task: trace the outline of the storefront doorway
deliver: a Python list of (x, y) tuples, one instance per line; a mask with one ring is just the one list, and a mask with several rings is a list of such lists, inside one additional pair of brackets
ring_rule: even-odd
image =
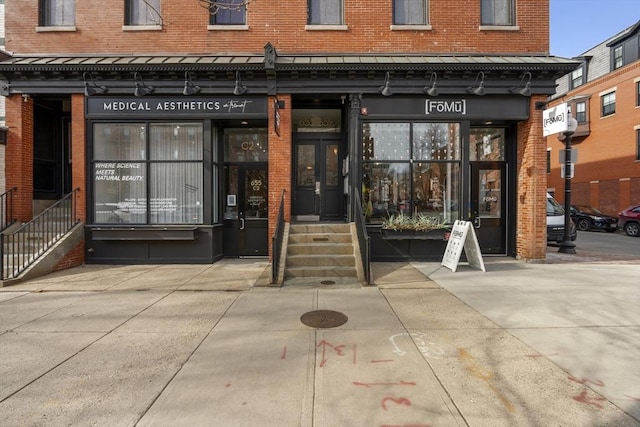
[(225, 204), (226, 208), (224, 216), (224, 250), (225, 256), (268, 256), (268, 197), (267, 164), (261, 163), (250, 163), (246, 164), (228, 165), (225, 169), (225, 180), (227, 187)]
[(292, 214), (297, 221), (328, 221), (342, 219), (343, 211), (343, 186), (341, 154), (341, 139), (334, 134), (330, 135), (308, 135), (302, 134), (295, 137), (293, 163), (294, 179)]
[(474, 162), (471, 166), (471, 192), (472, 220), (475, 227), (482, 253), (487, 254), (505, 254), (506, 208), (504, 185), (505, 170), (503, 162)]

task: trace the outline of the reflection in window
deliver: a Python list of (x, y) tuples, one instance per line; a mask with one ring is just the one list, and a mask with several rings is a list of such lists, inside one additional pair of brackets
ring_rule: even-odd
[(40, 26), (75, 26), (75, 0), (40, 0)]
[(125, 4), (125, 25), (161, 25), (160, 10), (160, 0), (127, 0)]
[(308, 0), (308, 24), (317, 25), (339, 25), (343, 24), (342, 13), (342, 0)]
[(505, 161), (505, 130), (502, 128), (472, 128), (470, 134), (470, 161)]
[(93, 139), (94, 223), (155, 224), (203, 224), (203, 132), (201, 123), (142, 124), (100, 123), (93, 126)]
[(296, 183), (297, 186), (315, 186), (315, 145), (297, 145), (296, 164), (296, 168), (297, 172)]
[(398, 25), (425, 25), (427, 22), (425, 10), (425, 0), (393, 0), (393, 24)]
[(268, 161), (268, 135), (266, 129), (262, 128), (233, 129), (229, 128), (224, 131), (225, 162), (245, 162)]
[(460, 125), (456, 123), (364, 123), (363, 128), (363, 164), (362, 189), (363, 209), (368, 223), (380, 223), (390, 215), (400, 213), (411, 216), (422, 214), (446, 222), (453, 222), (459, 218), (460, 180)]
[(226, 0), (226, 3), (230, 5), (230, 8), (220, 8), (214, 13), (210, 14), (210, 25), (242, 25), (246, 23), (246, 5), (244, 5), (242, 0)]

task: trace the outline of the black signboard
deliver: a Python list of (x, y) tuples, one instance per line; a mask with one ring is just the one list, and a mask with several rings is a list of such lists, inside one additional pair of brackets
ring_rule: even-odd
[(209, 117), (213, 116), (227, 118), (253, 116), (265, 116), (267, 112), (267, 97), (261, 97), (138, 97), (87, 97), (87, 116), (94, 117), (134, 117), (177, 116), (186, 117), (202, 116)]

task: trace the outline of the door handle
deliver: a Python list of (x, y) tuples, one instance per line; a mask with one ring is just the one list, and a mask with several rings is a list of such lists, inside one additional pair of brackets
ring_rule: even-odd
[(245, 220), (244, 218), (240, 218), (241, 226), (240, 225), (240, 230), (244, 230), (245, 228)]
[(316, 195), (320, 195), (320, 188), (321, 184), (320, 181), (316, 181), (315, 184), (315, 193)]

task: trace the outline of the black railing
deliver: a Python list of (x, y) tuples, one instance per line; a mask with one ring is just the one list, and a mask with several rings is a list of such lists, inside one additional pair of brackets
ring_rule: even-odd
[(1, 279), (16, 278), (75, 226), (79, 221), (77, 214), (77, 207), (76, 200), (79, 189), (75, 189), (27, 223), (23, 225), (13, 233), (0, 235), (0, 267)]
[(0, 231), (4, 230), (16, 221), (14, 213), (14, 205), (13, 200), (14, 196), (17, 191), (17, 187), (14, 187), (3, 193), (0, 196)]
[(271, 283), (274, 284), (278, 283), (279, 267), (280, 267), (282, 246), (283, 245), (284, 231), (285, 226), (284, 215), (285, 189), (282, 192), (274, 234), (272, 238), (272, 272)]
[(371, 273), (370, 250), (370, 238), (368, 235), (365, 224), (365, 218), (363, 213), (361, 200), (358, 191), (354, 191), (355, 197), (355, 219), (357, 235), (362, 263), (364, 271), (365, 281), (366, 285), (371, 285)]

